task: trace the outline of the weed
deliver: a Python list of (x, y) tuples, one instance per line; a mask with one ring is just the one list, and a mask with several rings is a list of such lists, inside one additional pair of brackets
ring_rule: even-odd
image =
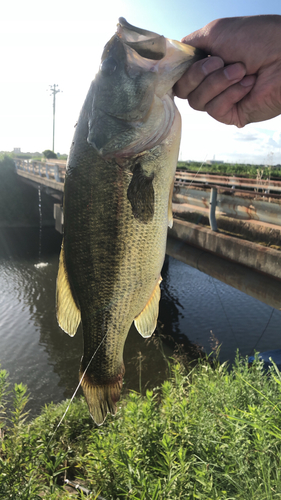
[[(89, 415), (84, 398), (74, 400), (61, 426), (56, 428), (68, 404), (67, 400), (59, 405), (47, 405), (37, 419), (28, 422), (24, 413), (26, 398), (26, 388), (19, 383), (10, 394), (14, 405), (0, 443), (0, 499), (60, 499), (65, 500), (73, 496), (62, 486), (66, 477), (93, 492), (86, 498), (121, 499), (147, 500), (192, 499), (212, 500), (277, 499), (281, 497), (281, 413), (280, 400), (281, 376), (275, 364), (267, 374), (257, 356), (250, 370), (246, 359), (241, 359), (238, 354), (232, 370), (216, 361), (212, 364), (207, 360), (200, 359), (190, 372), (174, 361), (169, 359), (170, 377), (158, 388), (146, 391), (145, 396), (131, 390), (121, 402), (117, 417), (108, 416), (103, 427), (96, 427)], [(7, 373), (0, 372), (2, 428), (6, 401), (8, 396)]]

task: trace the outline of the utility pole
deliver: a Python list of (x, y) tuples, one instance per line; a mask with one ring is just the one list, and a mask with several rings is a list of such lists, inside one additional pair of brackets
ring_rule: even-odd
[(53, 95), (53, 136), (52, 151), (55, 152), (54, 147), (55, 129), (55, 107), (56, 95), (59, 91), (60, 93), (60, 89), (59, 89), (57, 84), (54, 84), (52, 87), (50, 84), (51, 95)]

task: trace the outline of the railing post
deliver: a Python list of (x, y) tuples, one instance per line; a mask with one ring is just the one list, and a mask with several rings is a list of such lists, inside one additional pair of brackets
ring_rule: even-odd
[(58, 182), (60, 182), (59, 171), (59, 166), (60, 165), (56, 164), (54, 166), (54, 172), (55, 180)]
[(210, 200), (209, 217), (210, 224), (212, 231), (218, 232), (216, 231), (218, 231), (215, 213), (216, 209), (217, 197), (217, 188), (213, 187), (215, 188), (211, 188)]
[(49, 179), (49, 170), (48, 172), (49, 167), (47, 163), (45, 164), (46, 168), (46, 178)]

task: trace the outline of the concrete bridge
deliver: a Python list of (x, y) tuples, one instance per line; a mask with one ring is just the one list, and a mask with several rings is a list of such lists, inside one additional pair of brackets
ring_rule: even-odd
[[(281, 182), (261, 179), (251, 179), (201, 174), (177, 171), (173, 199), (174, 225), (168, 232), (167, 254), (266, 303), (275, 308), (281, 310)], [(66, 168), (66, 162), (55, 160), (44, 163), (15, 160), (18, 175), (35, 186), (39, 184), (57, 201), (54, 205), (55, 226), (58, 231), (63, 232), (63, 220), (62, 201)]]
[(27, 180), (31, 184), (35, 186), (41, 185), (47, 188), (53, 189), (55, 191), (62, 192), (63, 194), (64, 188), (64, 182), (66, 170), (66, 161), (52, 160), (48, 160), (47, 162), (33, 161), (15, 159), (15, 165), (17, 173), (22, 178)]

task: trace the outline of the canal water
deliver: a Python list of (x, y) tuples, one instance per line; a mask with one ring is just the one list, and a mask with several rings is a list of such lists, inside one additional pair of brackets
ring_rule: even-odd
[[(52, 401), (56, 403), (71, 396), (77, 384), (79, 366), (83, 348), (81, 327), (72, 339), (58, 327), (55, 315), (55, 287), (61, 236), (52, 228), (35, 229), (31, 228), (1, 228), (0, 233), (0, 366), (9, 372), (11, 384), (22, 382), (27, 385), (31, 397), (29, 407), (32, 416), (37, 415), (44, 404)], [(281, 349), (281, 312), (274, 309), (172, 258), (167, 258), (163, 270), (162, 295), (157, 333), (151, 340), (146, 341), (131, 327), (125, 347), (124, 359), (126, 367), (125, 388), (142, 389), (158, 385), (166, 376), (167, 368), (165, 358), (172, 354), (176, 342), (189, 357), (198, 357), (201, 348), (208, 354), (220, 344), (220, 359), (232, 363), (238, 348), (242, 355), (251, 355), (255, 349), (261, 352), (270, 349)]]

